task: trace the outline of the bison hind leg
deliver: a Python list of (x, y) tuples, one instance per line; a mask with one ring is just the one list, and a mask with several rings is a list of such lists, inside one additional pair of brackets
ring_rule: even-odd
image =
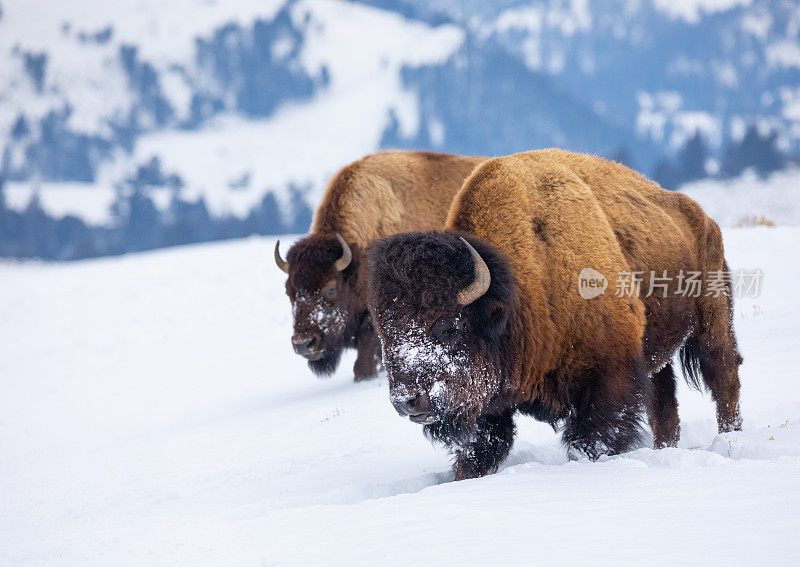
[[(738, 431), (743, 427), (739, 404), (740, 386), (738, 371), (742, 358), (738, 350), (733, 324), (733, 300), (730, 280), (725, 282), (725, 292), (717, 296), (703, 296), (698, 299), (697, 309), (699, 322), (697, 330), (687, 338), (680, 352), (681, 366), (688, 382), (700, 389), (700, 376), (716, 404), (717, 410), (718, 432)], [(723, 259), (722, 266), (724, 271), (729, 272), (729, 267)]]
[[(637, 370), (626, 377), (620, 377), (610, 380), (606, 376), (605, 385), (599, 374), (588, 381), (586, 388), (574, 396), (569, 413), (565, 421), (562, 434), (562, 442), (566, 445), (571, 456), (579, 454), (594, 460), (603, 455), (612, 455), (622, 453), (632, 449), (641, 444), (643, 437), (642, 421), (645, 381), (645, 376), (637, 364)], [(612, 381), (616, 384), (613, 390), (606, 386)]]
[(731, 333), (727, 336), (718, 334), (704, 333), (688, 338), (681, 350), (681, 358), (684, 374), (691, 385), (698, 382), (699, 374), (717, 406), (718, 433), (741, 430), (742, 424), (739, 401), (740, 383), (738, 373), (738, 367), (742, 361)]

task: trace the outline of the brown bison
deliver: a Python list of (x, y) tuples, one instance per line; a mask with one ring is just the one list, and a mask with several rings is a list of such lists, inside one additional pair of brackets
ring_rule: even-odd
[(316, 375), (327, 375), (335, 371), (343, 348), (357, 348), (354, 376), (356, 381), (375, 376), (380, 360), (380, 344), (374, 333), (365, 301), (364, 278), (360, 277), (361, 255), (367, 243), (373, 239), (405, 231), (439, 229), (443, 227), (453, 197), (473, 169), (485, 159), (434, 153), (393, 151), (370, 155), (343, 168), (331, 180), (313, 219), (310, 235), (296, 242), (289, 250), (286, 262), (280, 257), (278, 241), (275, 248), (275, 262), (288, 275), (286, 291), (291, 301), (294, 321), (293, 347), (296, 353), (306, 358), (311, 369)]
[[(707, 278), (727, 270), (720, 230), (693, 200), (680, 193), (669, 192), (622, 165), (591, 156), (550, 149), (489, 160), (475, 170), (454, 200), (443, 232), (398, 234), (375, 242), (368, 253), (368, 303), (383, 349), (383, 362), (389, 376), (391, 401), (399, 413), (424, 426), (427, 437), (448, 445), (455, 455), (454, 471), (456, 480), (493, 473), (511, 450), (515, 429), (513, 418), (516, 410), (559, 427), (570, 455), (594, 458), (631, 449), (641, 438), (641, 415), (646, 408), (656, 447), (675, 446), (680, 435), (672, 358), (679, 351), (685, 376), (699, 386), (699, 374), (716, 402), (719, 432), (740, 429), (738, 366), (741, 362), (733, 330), (730, 281), (698, 295), (676, 288), (685, 283), (680, 274), (699, 272)], [(586, 267), (595, 270), (612, 282), (634, 272), (641, 277), (639, 294), (611, 289), (585, 300), (579, 290), (579, 276)], [(660, 287), (672, 277), (673, 290)], [(647, 294), (652, 283), (659, 284), (654, 293)]]

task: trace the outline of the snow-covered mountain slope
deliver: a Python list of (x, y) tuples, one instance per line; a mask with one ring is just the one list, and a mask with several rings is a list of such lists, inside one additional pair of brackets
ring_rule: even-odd
[(756, 123), (779, 130), (783, 143), (798, 149), (800, 116), (797, 111), (800, 82), (800, 8), (794, 0), (618, 0), (529, 2), (522, 0), (487, 3), (470, 0), (442, 1), (408, 0), (420, 9), (442, 11), (484, 36), (492, 38), (520, 57), (529, 68), (551, 75), (571, 93), (588, 104), (614, 124), (635, 128), (639, 134), (673, 149), (700, 130), (713, 145), (741, 136), (746, 123)]
[[(290, 3), (286, 9), (287, 28), (304, 32), (291, 64), (300, 66), (310, 76), (326, 75), (326, 85), (312, 101), (292, 102), (276, 108), (270, 117), (238, 116), (230, 112), (208, 120), (201, 129), (164, 129), (139, 134), (130, 152), (119, 151), (97, 167), (97, 180), (84, 186), (87, 192), (97, 191), (109, 206), (114, 199), (116, 186), (140, 165), (156, 157), (165, 171), (178, 175), (184, 184), (183, 197), (192, 200), (204, 197), (211, 213), (243, 216), (261, 200), (267, 190), (272, 190), (285, 200), (289, 197), (285, 189), (291, 184), (309, 188), (308, 201), (317, 203), (328, 177), (345, 164), (377, 149), (390, 112), (399, 118), (403, 134), (416, 135), (419, 111), (416, 99), (401, 87), (400, 67), (410, 65), (433, 64), (448, 58), (463, 41), (463, 32), (453, 26), (432, 27), (423, 23), (407, 21), (397, 14), (337, 0), (308, 0)], [(193, 68), (192, 50), (179, 49), (176, 42), (164, 44), (158, 57), (167, 70), (178, 68), (183, 80), (205, 71)], [(46, 210), (53, 193), (59, 193), (62, 184), (17, 182), (8, 192), (39, 192)], [(248, 72), (241, 62), (230, 70), (235, 74)], [(217, 22), (221, 27), (232, 15), (218, 14)], [(156, 29), (169, 33), (170, 25), (162, 21)], [(269, 34), (277, 50), (281, 39)], [(26, 202), (20, 197), (13, 201), (19, 208)], [(119, 113), (120, 108), (112, 108), (108, 115)]]
[(616, 565), (624, 564), (791, 565), (796, 561), (796, 535), (800, 527), (800, 390), (795, 353), (800, 334), (800, 268), (795, 261), (800, 230), (795, 227), (725, 229), (726, 252), (732, 268), (760, 268), (765, 272), (761, 297), (738, 301), (735, 324), (745, 362), (741, 371), (744, 432), (717, 435), (712, 402), (681, 384), (679, 396), (682, 433), (680, 448), (657, 451), (646, 448), (600, 462), (569, 462), (550, 427), (522, 418), (514, 450), (498, 475), (452, 484), (446, 455), (423, 439), (420, 427), (398, 417), (389, 403), (385, 378), (354, 385), (348, 357), (335, 379), (318, 381), (290, 350), (290, 309), (283, 291), (283, 274), (272, 265), (272, 239), (255, 239), (68, 264), (0, 262), (0, 468), (0, 563), (17, 565), (268, 564), (350, 563), (355, 564), (483, 564), (487, 562)]
[[(199, 0), (178, 0), (167, 4), (154, 0), (143, 0), (100, 3), (89, 0), (71, 0), (60, 2), (45, 0), (4, 0), (0, 27), (0, 51), (6, 59), (0, 70), (3, 75), (1, 91), (4, 112), (0, 116), (0, 131), (7, 132), (19, 114), (33, 121), (42, 118), (47, 112), (68, 104), (72, 111), (67, 124), (80, 133), (109, 135), (109, 123), (117, 116), (128, 112), (135, 96), (129, 91), (119, 51), (124, 46), (135, 46), (139, 56), (153, 67), (167, 91), (166, 96), (179, 114), (188, 113), (191, 93), (180, 68), (193, 64), (197, 38), (208, 36), (224, 23), (247, 25), (257, 18), (272, 19), (284, 3), (280, 0), (208, 2)], [(43, 56), (40, 75), (29, 61), (38, 56)]]
[[(62, 181), (84, 182), (86, 190), (97, 189), (110, 203), (115, 188), (129, 179), (137, 167), (155, 157), (183, 183), (186, 199), (205, 197), (211, 212), (244, 215), (271, 189), (285, 199), (287, 185), (310, 186), (309, 202), (318, 199), (326, 178), (346, 163), (378, 148), (390, 114), (399, 118), (402, 134), (415, 135), (419, 120), (418, 101), (401, 86), (400, 69), (405, 66), (432, 65), (447, 59), (463, 41), (463, 32), (452, 25), (433, 26), (408, 20), (395, 13), (338, 0), (309, 0), (263, 3), (211, 3), (189, 0), (167, 6), (130, 1), (105, 5), (96, 12), (79, 0), (73, 0), (49, 12), (39, 3), (6, 2), (0, 21), (0, 51), (11, 55), (0, 68), (7, 78), (0, 90), (4, 111), (0, 121), (0, 139), (5, 147), (2, 170), (8, 179), (29, 185), (34, 178), (43, 192), (58, 191)], [(104, 30), (99, 39), (85, 35), (98, 29)]]
[(771, 174), (766, 180), (761, 178), (751, 171), (746, 172), (738, 178), (726, 180), (702, 180), (685, 185), (680, 189), (699, 203), (707, 213), (719, 224), (726, 227), (745, 226), (756, 224), (800, 226), (800, 171), (794, 169)]
[(0, 9), (0, 178), (9, 181), (18, 208), (22, 194), (38, 191), (45, 210), (55, 215), (70, 213), (92, 223), (113, 221), (111, 214), (101, 214), (121, 191), (146, 190), (163, 211), (175, 189), (135, 179), (137, 171), (157, 157), (185, 200), (203, 199), (211, 214), (245, 216), (271, 191), (284, 206), (299, 189), (308, 204), (314, 205), (328, 176), (347, 162), (384, 147), (394, 146), (486, 155), (505, 154), (538, 147), (556, 146), (610, 156), (626, 153), (635, 167), (652, 175), (655, 163), (699, 130), (705, 134), (717, 158), (723, 143), (741, 136), (750, 123), (774, 130), (784, 151), (800, 150), (800, 10), (792, 0), (633, 2), (626, 0), (521, 2), (423, 2), (416, 0), (269, 0), (265, 2), (182, 0), (165, 4), (149, 0), (122, 0), (99, 4), (85, 0), (1, 0)]

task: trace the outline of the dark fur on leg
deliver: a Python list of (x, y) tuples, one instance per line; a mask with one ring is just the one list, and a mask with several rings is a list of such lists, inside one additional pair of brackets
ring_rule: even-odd
[[(730, 281), (725, 281), (726, 293), (715, 297), (703, 296), (698, 304), (699, 331), (688, 338), (681, 349), (681, 358), (684, 374), (689, 382), (699, 388), (700, 375), (716, 404), (719, 433), (741, 430), (742, 422), (739, 403), (740, 384), (738, 369), (743, 360), (738, 350), (733, 325), (733, 301)], [(718, 227), (713, 236), (715, 240), (719, 240), (718, 247), (721, 255), (721, 239)], [(728, 263), (722, 260), (723, 271), (729, 271)]]
[[(569, 413), (566, 419), (562, 435), (562, 442), (569, 448), (585, 455), (593, 461), (603, 455), (612, 455), (622, 453), (631, 449), (642, 440), (642, 406), (648, 392), (642, 373), (641, 364), (636, 364), (637, 370), (620, 380), (618, 390), (612, 393), (604, 386), (604, 382), (596, 377), (589, 377), (589, 383), (594, 386), (581, 389), (574, 395)], [(605, 383), (613, 382), (607, 379)]]
[(531, 400), (533, 401), (521, 403), (517, 409), (521, 413), (532, 417), (538, 421), (542, 421), (548, 423), (557, 432), (559, 422), (562, 416), (560, 416), (553, 412), (552, 408), (543, 403), (539, 400)]
[(381, 359), (381, 350), (379, 338), (375, 332), (369, 315), (366, 315), (361, 323), (357, 336), (357, 358), (354, 365), (354, 379), (356, 382), (366, 380), (373, 378), (377, 375)]
[(473, 434), (473, 438), (470, 443), (458, 445), (455, 451), (454, 478), (458, 480), (481, 477), (495, 472), (511, 450), (515, 433), (515, 427), (512, 410), (498, 416), (491, 416), (481, 417), (478, 421), (478, 430)]
[(676, 378), (671, 364), (669, 364), (653, 375), (652, 379), (653, 387), (652, 395), (648, 405), (648, 415), (650, 424), (654, 437), (654, 448), (658, 449), (666, 447), (676, 447), (680, 434), (680, 429), (678, 411), (678, 404), (676, 396)]
[(681, 359), (686, 361), (684, 365), (684, 374), (689, 382), (699, 384), (700, 375), (705, 386), (711, 393), (717, 407), (718, 432), (741, 431), (742, 421), (739, 406), (739, 396), (740, 384), (738, 376), (738, 366), (743, 362), (732, 337), (719, 337), (706, 333), (696, 337), (689, 337), (681, 350)]

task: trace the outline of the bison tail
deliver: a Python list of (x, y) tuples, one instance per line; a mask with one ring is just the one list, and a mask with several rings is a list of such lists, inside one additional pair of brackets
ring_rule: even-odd
[(698, 338), (695, 336), (689, 336), (684, 343), (679, 352), (679, 357), (683, 375), (688, 385), (698, 391), (702, 389), (700, 361), (700, 347)]
[[(715, 369), (714, 362), (719, 355), (720, 348), (719, 343), (730, 345), (722, 349), (734, 352), (737, 367), (741, 362), (741, 357), (737, 351), (735, 337), (733, 333), (733, 292), (731, 278), (726, 278), (724, 282), (725, 287), (724, 294), (717, 298), (701, 297), (699, 301), (699, 320), (698, 327), (685, 341), (679, 352), (679, 358), (684, 377), (688, 385), (698, 391), (702, 391), (704, 385), (713, 389), (709, 382), (720, 370)], [(725, 273), (731, 273), (728, 264), (723, 257), (722, 268)], [(719, 331), (715, 334), (711, 331), (715, 328), (724, 328), (728, 333), (724, 336)], [(706, 375), (704, 377), (701, 359), (704, 363)], [(724, 322), (715, 324), (722, 317)], [(730, 341), (725, 344), (725, 337)]]

